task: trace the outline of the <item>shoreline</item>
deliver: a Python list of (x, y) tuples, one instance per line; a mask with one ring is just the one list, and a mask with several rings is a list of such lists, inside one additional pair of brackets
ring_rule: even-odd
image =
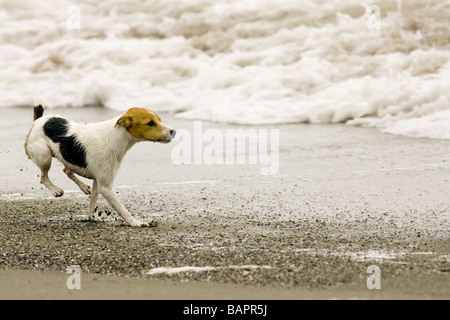
[[(82, 273), (80, 279), (81, 289), (68, 289), (65, 285), (70, 274), (64, 272), (19, 270), (0, 270), (0, 299), (5, 300), (141, 300), (256, 300), (333, 300), (337, 299), (354, 300), (389, 300), (448, 299), (447, 295), (429, 295), (418, 292), (411, 292), (401, 289), (399, 285), (387, 289), (373, 290), (348, 285), (326, 288), (319, 288), (260, 286), (229, 283), (203, 282), (182, 282), (174, 280), (168, 280), (128, 277)], [(443, 290), (443, 286), (437, 289)]]
[[(9, 120), (0, 131), (5, 142), (0, 154), (6, 163), (0, 173), (3, 184), (0, 194), (0, 283), (2, 298), (94, 298), (103, 289), (105, 298), (158, 299), (158, 293), (165, 299), (208, 299), (212, 298), (256, 299), (446, 299), (450, 298), (448, 283), (450, 266), (449, 230), (450, 214), (450, 177), (449, 141), (410, 138), (381, 133), (374, 129), (334, 125), (280, 125), (280, 169), (275, 176), (262, 176), (258, 165), (174, 165), (171, 160), (171, 145), (141, 144), (134, 147), (125, 158), (115, 183), (119, 198), (137, 219), (159, 221), (156, 228), (135, 229), (125, 226), (103, 199), (98, 200), (104, 223), (85, 222), (88, 199), (61, 173), (62, 167), (55, 161), (50, 172), (53, 182), (67, 191), (62, 198), (54, 198), (39, 184), (38, 171), (23, 153), (23, 141), (31, 124), (29, 109), (6, 109)], [(101, 108), (61, 109), (56, 111), (77, 121), (99, 121), (115, 115), (114, 111)], [(87, 291), (76, 292), (65, 287), (66, 267), (80, 264), (84, 285), (96, 284), (92, 294)], [(372, 265), (379, 266), (381, 271), (381, 290), (369, 290), (366, 283), (369, 275), (367, 268)], [(161, 113), (164, 122), (176, 128), (193, 129), (193, 122)], [(193, 267), (201, 271), (166, 272), (147, 275), (151, 269)], [(204, 128), (240, 128), (236, 126), (204, 122)], [(110, 291), (123, 286), (136, 293), (119, 295)], [(165, 296), (161, 291), (166, 286), (170, 289)], [(156, 290), (147, 292), (148, 285)], [(7, 290), (14, 287), (14, 293)]]
[[(450, 270), (448, 259), (448, 239), (399, 240), (386, 246), (380, 238), (378, 243), (364, 243), (364, 239), (353, 236), (346, 239), (330, 238), (322, 232), (312, 236), (307, 230), (296, 234), (283, 225), (284, 233), (266, 226), (258, 233), (239, 232), (240, 223), (229, 224), (225, 234), (218, 225), (210, 224), (162, 222), (155, 228), (130, 228), (110, 215), (107, 221), (100, 223), (86, 222), (83, 216), (78, 214), (80, 203), (73, 205), (73, 198), (57, 203), (51, 200), (0, 201), (0, 207), (15, 215), (19, 210), (22, 214), (16, 219), (2, 219), (2, 230), (9, 230), (7, 237), (2, 236), (0, 282), (2, 289), (0, 296), (5, 299), (22, 298), (27, 299), (52, 298), (75, 299), (97, 299), (100, 291), (104, 299), (270, 299), (448, 299), (450, 294), (447, 282)], [(68, 266), (81, 266), (81, 285), (84, 290), (68, 290), (66, 281), (70, 275), (65, 272)], [(381, 290), (368, 290), (367, 281), (371, 274), (367, 268), (373, 265), (381, 268)], [(196, 267), (200, 272), (192, 269), (178, 272), (150, 272), (164, 268), (168, 271), (187, 266)], [(307, 229), (320, 229), (322, 222), (310, 223)], [(54, 216), (49, 219), (49, 212), (62, 213), (62, 217)], [(7, 247), (13, 248), (14, 252), (6, 251)], [(384, 250), (370, 249), (383, 246)], [(115, 290), (122, 287), (131, 289)]]

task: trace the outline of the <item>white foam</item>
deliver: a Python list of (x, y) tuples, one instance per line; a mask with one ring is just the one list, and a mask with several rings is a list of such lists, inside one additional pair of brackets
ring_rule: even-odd
[(410, 251), (402, 250), (398, 251), (390, 250), (378, 250), (356, 251), (352, 252), (348, 251), (332, 251), (325, 249), (299, 248), (294, 251), (314, 255), (329, 256), (346, 257), (352, 260), (357, 261), (375, 261), (396, 260), (400, 260), (409, 255), (436, 255), (436, 252), (424, 251)]
[[(5, 0), (0, 8), (0, 107), (32, 105), (35, 96), (42, 96), (48, 107), (99, 104), (121, 111), (131, 106), (149, 107), (157, 111), (175, 111), (179, 117), (245, 124), (268, 124), (292, 122), (337, 123), (371, 126), (390, 133), (418, 137), (450, 139), (450, 46), (448, 42), (450, 6), (443, 1), (391, 1), (377, 2), (381, 12), (381, 31), (368, 28), (364, 2), (358, 0), (317, 2), (312, 1), (244, 0), (218, 1), (214, 0), (120, 1), (112, 0), (84, 3), (50, 0), (43, 3), (30, 0), (17, 1)], [(81, 16), (80, 29), (68, 29), (69, 6), (79, 5)]]
[(186, 272), (203, 272), (213, 270), (216, 268), (207, 266), (208, 267), (200, 267), (186, 266), (184, 267), (179, 267), (175, 268), (167, 267), (162, 267), (154, 268), (148, 271), (146, 274), (150, 275), (165, 274), (172, 274)]
[(220, 182), (220, 180), (194, 180), (190, 181), (187, 181), (171, 182), (155, 183), (158, 185), (171, 185), (190, 184), (216, 184)]
[(242, 269), (247, 270), (266, 269), (270, 269), (271, 266), (262, 265), (264, 266), (255, 265), (244, 265), (240, 266), (234, 265), (229, 266), (225, 266), (215, 267), (210, 266), (200, 267), (191, 266), (175, 267), (160, 267), (154, 268), (150, 270), (146, 273), (148, 275), (167, 274), (169, 275), (178, 273), (189, 272), (202, 272), (218, 270), (223, 269)]

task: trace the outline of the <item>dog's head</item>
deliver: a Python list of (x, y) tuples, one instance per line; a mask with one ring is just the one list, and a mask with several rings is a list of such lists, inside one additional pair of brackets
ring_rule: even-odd
[(140, 140), (143, 140), (157, 142), (168, 143), (175, 137), (176, 131), (172, 128), (168, 127), (161, 123), (161, 118), (154, 112), (145, 108), (131, 108), (117, 120), (115, 127), (119, 125), (125, 128), (131, 135)]

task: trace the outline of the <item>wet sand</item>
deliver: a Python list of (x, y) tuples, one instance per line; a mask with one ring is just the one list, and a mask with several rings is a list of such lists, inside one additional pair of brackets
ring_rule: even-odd
[[(157, 227), (140, 229), (127, 227), (102, 198), (98, 203), (104, 223), (86, 222), (88, 200), (62, 172), (62, 166), (55, 160), (50, 174), (53, 182), (67, 192), (62, 198), (53, 198), (39, 183), (39, 171), (23, 153), (23, 142), (31, 124), (32, 109), (7, 109), (0, 125), (2, 166), (0, 170), (2, 185), (0, 192), (0, 298), (44, 298), (217, 299), (319, 299), (342, 298), (407, 299), (448, 299), (450, 274), (450, 181), (450, 141), (408, 138), (381, 133), (374, 129), (333, 125), (277, 125), (280, 132), (280, 166), (277, 175), (261, 176), (260, 165), (176, 165), (171, 162), (172, 145), (144, 143), (135, 146), (125, 158), (115, 184), (120, 199), (135, 217), (146, 221), (157, 220)], [(116, 112), (100, 108), (56, 110), (60, 114), (82, 122), (105, 120), (115, 116)], [(82, 290), (68, 290), (66, 268), (72, 265), (80, 265)], [(369, 290), (367, 268), (373, 264), (380, 268), (381, 289)], [(193, 122), (162, 114), (163, 121), (174, 127), (192, 130)], [(203, 130), (216, 127), (222, 130), (242, 127), (203, 122)], [(194, 267), (187, 270), (174, 268), (187, 267)]]

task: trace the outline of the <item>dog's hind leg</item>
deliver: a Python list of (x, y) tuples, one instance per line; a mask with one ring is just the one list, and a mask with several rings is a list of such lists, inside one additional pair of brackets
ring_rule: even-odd
[(41, 174), (40, 183), (47, 187), (52, 193), (55, 197), (59, 197), (63, 195), (64, 191), (60, 188), (54, 185), (50, 180), (48, 176), (52, 161), (52, 152), (44, 139), (38, 137), (30, 130), (25, 146), (26, 153), (29, 157), (41, 170)]
[(89, 211), (88, 216), (89, 220), (94, 221), (101, 221), (97, 213), (97, 208), (96, 206), (98, 194), (98, 187), (97, 182), (94, 178), (93, 182), (92, 189), (90, 193)]
[(63, 170), (66, 175), (73, 181), (75, 182), (82, 192), (88, 195), (91, 193), (91, 188), (86, 184), (77, 178), (73, 172), (69, 168), (65, 167)]
[(64, 193), (64, 191), (60, 188), (54, 185), (50, 180), (48, 176), (48, 170), (42, 170), (41, 173), (41, 178), (40, 183), (47, 187), (52, 193), (54, 197), (61, 197)]
[(59, 197), (63, 195), (64, 191), (60, 188), (54, 185), (49, 178), (48, 175), (49, 170), (51, 166), (52, 158), (51, 151), (47, 148), (46, 148), (41, 151), (41, 154), (37, 157), (33, 158), (33, 160), (36, 164), (41, 170), (41, 176), (40, 183), (47, 187), (52, 193), (54, 197)]

